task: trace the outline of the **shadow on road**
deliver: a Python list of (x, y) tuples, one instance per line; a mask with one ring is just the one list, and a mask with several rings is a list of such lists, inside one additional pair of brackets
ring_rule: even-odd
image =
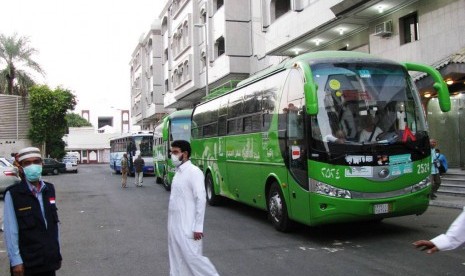
[[(300, 239), (324, 243), (336, 240), (356, 240), (359, 238), (368, 239), (382, 239), (388, 236), (393, 237), (408, 234), (413, 234), (420, 231), (415, 225), (408, 227), (399, 224), (388, 218), (381, 221), (362, 221), (346, 223), (340, 223), (315, 226), (309, 226), (298, 223), (297, 222), (290, 233)], [(257, 209), (253, 207), (225, 198), (224, 198), (220, 206), (209, 208), (226, 208), (230, 212), (234, 212), (241, 216), (247, 217), (255, 221), (258, 221), (264, 224), (268, 224), (270, 228), (274, 228), (268, 219), (268, 215), (266, 211)], [(403, 218), (408, 220), (408, 216)]]

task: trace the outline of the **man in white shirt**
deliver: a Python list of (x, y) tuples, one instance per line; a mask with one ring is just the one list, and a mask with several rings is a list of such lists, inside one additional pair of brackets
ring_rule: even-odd
[(359, 143), (366, 142), (372, 142), (376, 141), (376, 137), (383, 132), (382, 131), (379, 127), (376, 126), (374, 119), (371, 115), (366, 115), (362, 120), (364, 127), (361, 131), (359, 138)]
[(189, 142), (182, 140), (172, 141), (171, 148), (171, 160), (176, 167), (175, 175), (172, 181), (168, 212), (168, 239), (170, 270), (170, 276), (210, 276), (219, 275), (214, 266), (207, 257), (202, 255), (202, 249), (203, 227), (206, 203), (206, 194), (204, 182), (204, 176), (202, 172), (199, 168), (192, 164), (190, 160), (191, 148)]
[(463, 211), (450, 226), (446, 234), (442, 234), (431, 240), (420, 240), (413, 243), (417, 248), (421, 248), (422, 250), (426, 250), (429, 255), (438, 251), (444, 251), (451, 250), (455, 249), (464, 243), (465, 243), (465, 206)]

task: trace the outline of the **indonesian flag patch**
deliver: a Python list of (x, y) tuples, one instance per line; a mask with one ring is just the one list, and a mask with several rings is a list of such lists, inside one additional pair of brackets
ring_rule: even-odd
[(53, 197), (49, 198), (50, 202), (50, 204), (55, 204), (55, 198), (54, 197), (52, 198)]

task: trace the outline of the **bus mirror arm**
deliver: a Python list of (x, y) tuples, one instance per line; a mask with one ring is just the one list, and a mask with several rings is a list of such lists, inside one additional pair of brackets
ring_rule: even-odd
[(412, 63), (402, 63), (408, 71), (413, 71), (422, 72), (427, 74), (432, 77), (434, 82), (433, 87), (437, 91), (438, 95), (439, 103), (441, 111), (446, 112), (450, 111), (451, 107), (450, 96), (447, 84), (444, 81), (439, 71), (434, 68), (430, 66), (420, 64)]
[(305, 97), (305, 102), (306, 110), (309, 115), (317, 115), (318, 113), (318, 106), (317, 91), (318, 89), (316, 84), (305, 83), (304, 85)]
[(310, 115), (317, 115), (318, 113), (318, 98), (317, 93), (318, 89), (318, 85), (314, 83), (312, 76), (311, 68), (310, 67), (308, 63), (300, 62), (296, 62), (293, 67), (300, 67), (305, 77), (304, 90), (305, 96), (305, 100), (306, 112)]

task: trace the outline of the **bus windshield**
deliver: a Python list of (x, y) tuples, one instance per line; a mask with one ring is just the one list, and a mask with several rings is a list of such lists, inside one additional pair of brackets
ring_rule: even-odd
[(190, 129), (191, 127), (190, 118), (178, 118), (180, 119), (172, 120), (171, 125), (171, 141), (178, 140), (183, 140), (190, 141)]
[(379, 144), (401, 142), (405, 131), (412, 135), (425, 134), (426, 128), (424, 113), (421, 108), (421, 102), (415, 87), (407, 71), (400, 65), (380, 63), (342, 63), (318, 63), (311, 66), (314, 81), (318, 86), (318, 99), (319, 111), (317, 116), (312, 121), (312, 131), (313, 139), (326, 143)]
[(136, 136), (132, 139), (134, 139), (135, 145), (137, 150), (140, 151), (141, 156), (143, 157), (147, 157), (152, 156), (152, 145), (153, 141), (151, 136)]

